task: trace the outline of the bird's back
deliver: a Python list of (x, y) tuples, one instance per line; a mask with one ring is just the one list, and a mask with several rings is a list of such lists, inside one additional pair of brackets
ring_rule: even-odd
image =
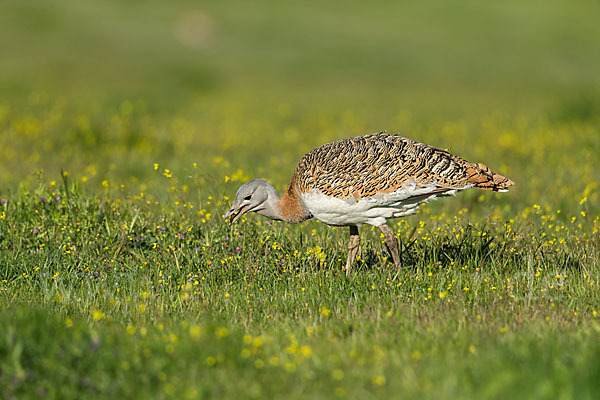
[(483, 164), (471, 163), (440, 149), (395, 135), (379, 133), (340, 140), (317, 147), (303, 156), (297, 166), (288, 191), (295, 191), (300, 194), (316, 190), (327, 196), (345, 199), (352, 196), (356, 199), (365, 198), (396, 191), (407, 186), (418, 188), (429, 187), (440, 192), (476, 187), (496, 191), (504, 191), (514, 183), (507, 178), (492, 172)]

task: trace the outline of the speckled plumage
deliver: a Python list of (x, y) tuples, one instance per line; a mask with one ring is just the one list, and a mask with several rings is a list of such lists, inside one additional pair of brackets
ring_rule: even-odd
[(380, 193), (394, 192), (413, 179), (417, 188), (434, 184), (441, 191), (475, 186), (490, 190), (504, 190), (513, 183), (510, 180), (492, 172), (485, 165), (471, 163), (451, 154), (447, 151), (391, 134), (380, 133), (345, 139), (326, 144), (316, 148), (304, 155), (298, 164), (288, 190), (303, 193), (316, 189), (326, 195), (341, 198), (368, 198)]

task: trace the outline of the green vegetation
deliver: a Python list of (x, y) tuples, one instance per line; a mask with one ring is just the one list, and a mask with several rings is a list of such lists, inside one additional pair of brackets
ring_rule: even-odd
[[(568, 8), (559, 2), (490, 4), (463, 2), (353, 4), (251, 3), (80, 2), (61, 0), (49, 5), (40, 1), (7, 1), (0, 5), (0, 161), (0, 398), (488, 398), (595, 398), (600, 386), (600, 190), (599, 69), (597, 3), (582, 1)], [(344, 273), (348, 229), (333, 229), (313, 220), (294, 227), (249, 215), (231, 228), (221, 220), (238, 186), (248, 178), (263, 177), (283, 191), (301, 154), (324, 142), (383, 129), (450, 150), (469, 160), (482, 162), (517, 182), (509, 193), (497, 194), (474, 190), (424, 206), (416, 216), (390, 222), (403, 244), (403, 270), (395, 271), (377, 230), (362, 227), (363, 253), (349, 278)]]

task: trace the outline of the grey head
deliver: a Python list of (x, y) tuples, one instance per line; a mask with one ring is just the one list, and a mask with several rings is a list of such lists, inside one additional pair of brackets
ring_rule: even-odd
[(254, 179), (242, 185), (238, 190), (236, 194), (235, 199), (229, 211), (225, 214), (224, 219), (230, 218), (230, 224), (232, 224), (240, 218), (244, 214), (248, 212), (255, 212), (272, 219), (281, 220), (281, 213), (279, 209), (279, 197), (276, 191), (268, 181), (260, 179)]

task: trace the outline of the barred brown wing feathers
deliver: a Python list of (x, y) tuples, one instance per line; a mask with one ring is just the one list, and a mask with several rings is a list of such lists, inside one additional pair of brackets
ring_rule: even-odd
[(304, 156), (299, 162), (288, 190), (296, 190), (301, 193), (316, 189), (327, 195), (340, 198), (359, 197), (370, 197), (378, 193), (388, 193), (397, 190), (408, 182), (413, 182), (420, 187), (433, 185), (446, 190), (459, 189), (474, 186), (490, 190), (504, 190), (513, 183), (510, 180), (492, 172), (484, 164), (473, 164), (453, 155), (446, 151), (394, 135), (380, 133), (335, 141), (316, 148)]

